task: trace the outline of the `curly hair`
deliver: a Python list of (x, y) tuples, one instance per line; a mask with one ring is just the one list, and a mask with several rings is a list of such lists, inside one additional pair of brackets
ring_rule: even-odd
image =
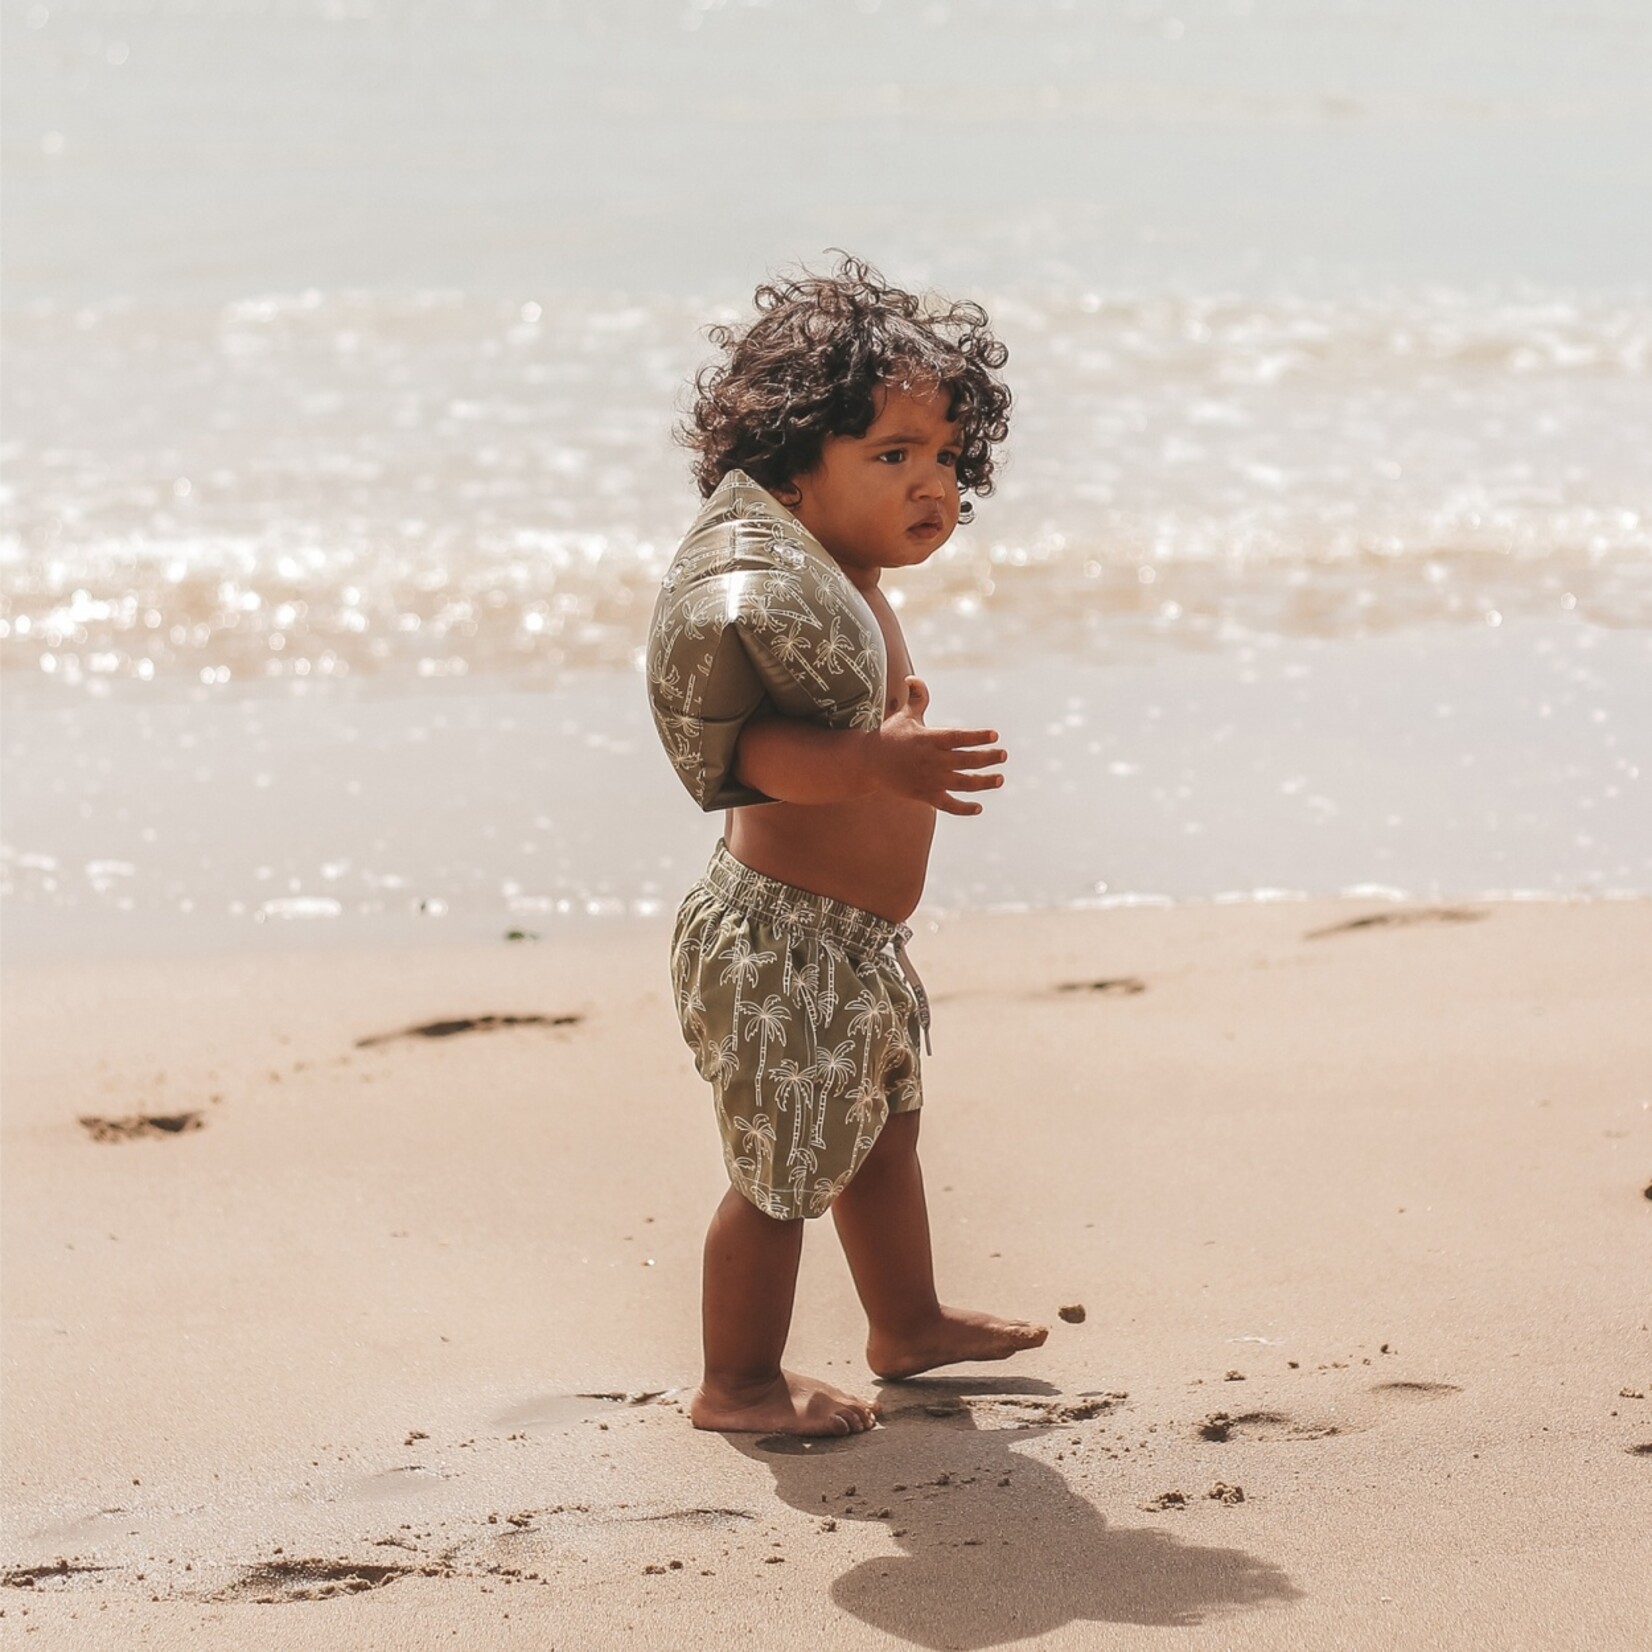
[(777, 278), (756, 288), (757, 318), (745, 327), (713, 326), (707, 336), (724, 353), (695, 376), (696, 398), (677, 438), (697, 454), (693, 473), (703, 496), (709, 496), (729, 470), (742, 469), (771, 493), (817, 468), (827, 436), (863, 436), (877, 417), (876, 392), (887, 388), (948, 392), (948, 417), (960, 423), (956, 474), (960, 491), (992, 492), (995, 448), (1007, 435), (1011, 393), (997, 374), (1009, 352), (989, 330), (987, 313), (977, 304), (920, 297), (889, 285), (868, 263), (843, 253), (834, 274)]

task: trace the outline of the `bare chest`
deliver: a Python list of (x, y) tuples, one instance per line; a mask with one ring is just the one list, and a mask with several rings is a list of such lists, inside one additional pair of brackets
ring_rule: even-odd
[(866, 599), (877, 622), (884, 642), (886, 661), (884, 717), (891, 715), (905, 699), (905, 679), (913, 673), (911, 657), (894, 610), (880, 589), (875, 588), (866, 594)]

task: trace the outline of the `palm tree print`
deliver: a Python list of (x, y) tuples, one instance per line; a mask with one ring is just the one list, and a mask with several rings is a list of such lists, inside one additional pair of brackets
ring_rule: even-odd
[(698, 745), (703, 729), (703, 719), (685, 712), (655, 710), (656, 726), (668, 748), (668, 755), (678, 764), (698, 760)]
[(814, 645), (814, 638), (805, 637), (801, 623), (793, 622), (777, 635), (769, 639), (770, 650), (778, 661), (790, 669), (796, 670), (805, 664)]
[(648, 678), (651, 691), (659, 698), (668, 698), (681, 692), (681, 675), (678, 663), (666, 657), (650, 663)]
[(730, 961), (721, 974), (720, 979), (723, 984), (735, 984), (737, 991), (742, 986), (755, 986), (762, 976), (763, 966), (776, 960), (777, 954), (773, 951), (756, 951), (747, 937), (738, 936), (728, 949), (716, 955)]
[(743, 1004), (740, 995), (741, 985), (754, 986), (761, 978), (764, 966), (775, 961), (776, 953), (772, 951), (756, 951), (744, 935), (736, 937), (732, 945), (718, 956), (729, 961), (719, 977), (723, 985), (733, 984), (735, 988), (732, 1025), (735, 1035), (739, 1032), (740, 1014)]
[[(766, 1070), (769, 1038), (783, 1038), (792, 1015), (779, 994), (768, 994), (760, 1007), (754, 1003), (746, 1005), (751, 1015), (744, 1035), (749, 1039), (755, 1036), (760, 1036), (759, 1074)], [(772, 960), (775, 954), (766, 955)]]
[(800, 1195), (809, 1175), (818, 1170), (818, 1160), (814, 1152), (806, 1145), (796, 1145), (788, 1156), (789, 1179), (797, 1194)]
[(813, 1190), (815, 1206), (822, 1209), (831, 1205), (842, 1193), (854, 1175), (853, 1169), (845, 1171), (836, 1178), (829, 1178), (823, 1175), (817, 1178)]
[(818, 1050), (810, 1071), (821, 1083), (823, 1096), (831, 1097), (854, 1077), (858, 1065), (853, 1058), (853, 1039), (845, 1039), (829, 1051), (823, 1047)]
[(836, 1011), (839, 999), (836, 987), (836, 970), (835, 965), (828, 954), (826, 981), (820, 992), (818, 1002), (820, 1023), (823, 1028), (830, 1023)]
[[(829, 943), (822, 943), (813, 953), (815, 961), (811, 966), (810, 985), (816, 996), (809, 1006), (814, 1023), (823, 1031), (827, 1028), (835, 1015), (839, 1001), (837, 986), (838, 967), (846, 961), (841, 951)], [(820, 972), (824, 969), (823, 982)]]
[(851, 1037), (840, 1042), (832, 1049), (818, 1048), (810, 1070), (819, 1087), (814, 1113), (814, 1124), (810, 1138), (811, 1146), (824, 1150), (828, 1109), (827, 1105), (835, 1094), (852, 1080), (858, 1068), (853, 1056), (854, 1042)]
[(790, 989), (802, 1005), (812, 1024), (820, 1025), (819, 1006), (819, 966), (817, 962), (800, 967), (793, 965), (790, 974)]
[(766, 1114), (758, 1113), (752, 1120), (736, 1116), (732, 1121), (733, 1128), (741, 1133), (742, 1144), (763, 1163), (771, 1162), (776, 1140), (776, 1133), (773, 1123)]
[(699, 1046), (703, 1076), (709, 1082), (716, 1084), (733, 1075), (739, 1067), (737, 1036), (732, 1032), (721, 1041), (712, 1041), (703, 1037)]
[(851, 1034), (867, 1033), (869, 1037), (881, 1027), (882, 1017), (882, 1004), (870, 988), (864, 988), (848, 1005), (851, 1012), (849, 1027)]
[(850, 1017), (848, 1027), (851, 1035), (865, 1034), (863, 1068), (869, 1070), (871, 1066), (873, 1040), (882, 1027), (881, 1003), (870, 988), (866, 988), (849, 1002)]
[(809, 1071), (800, 1067), (795, 1060), (787, 1059), (776, 1064), (767, 1074), (772, 1082), (771, 1092), (775, 1098), (781, 1112), (790, 1112), (794, 1103), (801, 1105), (807, 1101), (810, 1092)]
[(850, 1094), (846, 1117), (848, 1122), (861, 1127), (868, 1126), (878, 1121), (886, 1106), (883, 1088), (877, 1079), (867, 1072), (862, 1077), (860, 1083)]
[(680, 637), (684, 640), (699, 641), (713, 630), (722, 628), (728, 621), (728, 607), (726, 598), (720, 588), (708, 592), (702, 591), (680, 609)]
[(831, 674), (847, 669), (859, 676), (863, 674), (862, 656), (853, 639), (844, 633), (840, 620), (834, 615), (827, 636), (817, 645), (816, 659), (822, 673)]
[(819, 631), (821, 622), (811, 614), (792, 618), (783, 630), (767, 639), (770, 650), (778, 661), (795, 675), (808, 681), (821, 693), (830, 693), (830, 668), (820, 656), (824, 645), (819, 638), (804, 636), (802, 627), (806, 624)]

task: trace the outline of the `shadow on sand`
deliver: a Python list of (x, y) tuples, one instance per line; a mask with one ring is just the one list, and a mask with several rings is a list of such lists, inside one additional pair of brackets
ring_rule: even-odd
[(929, 1649), (975, 1649), (1019, 1641), (1079, 1620), (1186, 1628), (1236, 1611), (1298, 1600), (1303, 1594), (1279, 1568), (1232, 1548), (1200, 1546), (1159, 1530), (1111, 1526), (1091, 1503), (1070, 1489), (1060, 1472), (1014, 1448), (1054, 1429), (1080, 1434), (1089, 1424), (1039, 1419), (1048, 1410), (1025, 1396), (1061, 1397), (1047, 1382), (1011, 1379), (934, 1379), (884, 1387), (884, 1427), (867, 1436), (808, 1444), (781, 1437), (728, 1437), (731, 1447), (771, 1468), (779, 1496), (794, 1509), (825, 1520), (885, 1523), (905, 1555), (862, 1562), (838, 1577), (830, 1591), (833, 1602), (862, 1621)]

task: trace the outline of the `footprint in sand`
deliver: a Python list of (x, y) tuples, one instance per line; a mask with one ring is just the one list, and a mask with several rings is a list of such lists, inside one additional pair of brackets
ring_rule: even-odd
[(700, 1545), (751, 1532), (761, 1519), (756, 1509), (715, 1506), (639, 1506), (621, 1503), (609, 1505), (574, 1504), (522, 1509), (496, 1519), (490, 1515), (486, 1526), (444, 1549), (440, 1558), (449, 1575), (482, 1578), (503, 1577), (549, 1585), (546, 1573), (561, 1570), (571, 1558), (632, 1561), (653, 1544), (659, 1559), (641, 1568), (652, 1575), (685, 1569), (681, 1554), (701, 1552)]
[(1461, 907), (1435, 907), (1431, 908), (1402, 908), (1368, 914), (1308, 932), (1305, 938), (1312, 939), (1376, 928), (1389, 928), (1438, 923), (1462, 923), (1482, 920), (1489, 916), (1486, 911)]
[[(1014, 1379), (967, 1383), (974, 1392), (964, 1393), (947, 1379), (933, 1379), (921, 1386), (928, 1394), (909, 1403), (888, 1405), (881, 1415), (885, 1430), (925, 1419), (968, 1433), (1033, 1431), (1087, 1422), (1115, 1411), (1129, 1400), (1123, 1391), (1092, 1391), (1070, 1398), (1053, 1391), (1048, 1383), (1033, 1379), (1019, 1382)], [(753, 1442), (754, 1449), (776, 1456), (810, 1456), (864, 1449), (874, 1436), (870, 1433), (840, 1437), (763, 1436)], [(902, 1384), (903, 1390), (920, 1385)]]
[(1370, 1392), (1384, 1397), (1404, 1401), (1428, 1401), (1440, 1399), (1462, 1392), (1461, 1388), (1453, 1384), (1441, 1382), (1413, 1381), (1391, 1381), (1374, 1385)]
[(415, 1566), (318, 1559), (284, 1559), (245, 1568), (236, 1579), (209, 1597), (214, 1600), (275, 1604), (297, 1601), (309, 1601), (378, 1589), (416, 1570)]
[(564, 1430), (619, 1408), (634, 1408), (674, 1404), (680, 1391), (675, 1389), (654, 1390), (620, 1390), (549, 1394), (535, 1397), (500, 1412), (491, 1419), (491, 1426), (511, 1431)]
[(357, 1499), (367, 1501), (383, 1501), (424, 1491), (431, 1485), (453, 1477), (440, 1470), (416, 1463), (409, 1463), (381, 1471), (356, 1483), (349, 1494)]
[[(1202, 1440), (1219, 1443), (1234, 1441), (1295, 1441), (1319, 1439), (1366, 1430), (1382, 1420), (1373, 1415), (1339, 1417), (1334, 1421), (1300, 1421), (1281, 1411), (1257, 1410), (1243, 1413), (1214, 1412), (1196, 1427), (1197, 1436)], [(1462, 1392), (1456, 1385), (1442, 1382), (1389, 1381), (1375, 1385), (1368, 1391), (1384, 1402), (1414, 1403), (1436, 1401)]]
[(1058, 994), (1092, 996), (1126, 997), (1139, 994), (1147, 990), (1145, 981), (1132, 976), (1121, 976), (1082, 981), (1059, 982), (1054, 989)]
[(51, 1564), (13, 1568), (0, 1573), (0, 1587), (23, 1589), (42, 1592), (62, 1590), (72, 1588), (82, 1581), (91, 1582), (99, 1575), (117, 1569), (112, 1567), (59, 1559)]
[(1349, 1431), (1349, 1425), (1342, 1423), (1316, 1422), (1299, 1422), (1284, 1413), (1258, 1410), (1235, 1415), (1224, 1412), (1213, 1413), (1196, 1427), (1197, 1438), (1208, 1442), (1225, 1443), (1232, 1441), (1295, 1441), (1321, 1439)]
[(392, 1032), (365, 1036), (355, 1041), (355, 1048), (371, 1048), (402, 1039), (445, 1039), (463, 1034), (526, 1027), (565, 1028), (580, 1024), (584, 1017), (578, 1014), (528, 1014), (524, 1015), (488, 1015), (450, 1019), (412, 1026)]
[(1090, 1421), (1120, 1407), (1129, 1399), (1127, 1392), (1088, 1393), (1075, 1399), (1026, 1397), (1012, 1394), (951, 1398), (898, 1408), (888, 1415), (900, 1416), (919, 1411), (932, 1418), (964, 1420), (967, 1426), (978, 1431), (984, 1427), (1018, 1429), (1046, 1428)]
[(204, 1128), (204, 1118), (200, 1111), (188, 1111), (180, 1113), (155, 1115), (139, 1114), (116, 1117), (80, 1115), (78, 1121), (94, 1140), (101, 1143), (122, 1142), (145, 1137), (177, 1136)]
[(609, 1524), (646, 1524), (679, 1527), (691, 1530), (731, 1531), (741, 1529), (758, 1518), (755, 1510), (726, 1507), (695, 1507), (667, 1509), (649, 1512), (626, 1511), (599, 1515), (599, 1519)]

